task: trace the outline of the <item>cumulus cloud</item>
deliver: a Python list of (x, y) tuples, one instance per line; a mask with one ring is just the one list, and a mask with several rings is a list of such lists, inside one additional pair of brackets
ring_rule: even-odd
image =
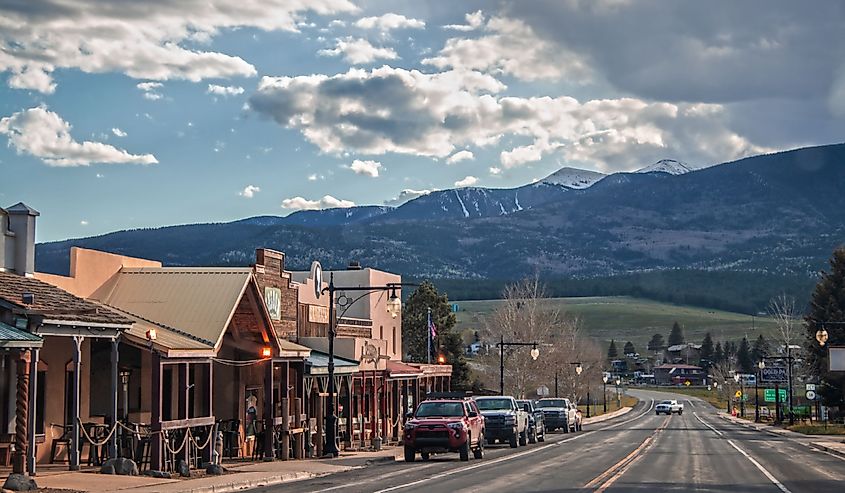
[(462, 150), (455, 153), (447, 158), (446, 161), (447, 164), (454, 164), (462, 161), (474, 159), (474, 154), (470, 151), (466, 150)]
[(89, 225), (89, 222), (86, 220), (81, 220), (80, 223), (81, 226), (85, 226)]
[(500, 145), (504, 136), (516, 137), (529, 143), (501, 149), (501, 167), (515, 167), (539, 160), (555, 152), (570, 162), (607, 171), (628, 170), (667, 156), (684, 156), (687, 161), (697, 163), (714, 163), (771, 150), (753, 142), (730, 128), (731, 120), (721, 104), (647, 102), (634, 98), (600, 99), (581, 102), (571, 97), (501, 97), (496, 94), (505, 87), (493, 77), (477, 72), (461, 70), (430, 74), (397, 68), (382, 67), (370, 71), (355, 69), (332, 76), (264, 77), (249, 102), (251, 109), (274, 120), (284, 127), (298, 130), (323, 152), (338, 154), (351, 151), (372, 155), (389, 153), (444, 158), (467, 146), (482, 147)]
[(501, 174), (502, 173), (502, 169), (498, 167), (490, 167), (489, 170), (490, 175), (495, 176), (497, 176)]
[(157, 2), (153, 8), (146, 2), (121, 2), (119, 6), (108, 0), (66, 0), (59, 5), (54, 2), (31, 3), (25, 9), (15, 2), (0, 3), (0, 36), (9, 48), (0, 52), (0, 72), (11, 72), (8, 83), (12, 87), (51, 93), (55, 88), (51, 73), (60, 68), (73, 68), (89, 73), (119, 72), (134, 78), (156, 80), (184, 79), (196, 82), (203, 79), (255, 75), (256, 69), (242, 58), (215, 51), (206, 51), (185, 45), (185, 43), (206, 43), (223, 30), (244, 27), (251, 27), (267, 31), (277, 30), (296, 31), (299, 18), (308, 11), (323, 15), (358, 11), (357, 7), (349, 0), (240, 0), (235, 7), (229, 0), (181, 0), (177, 2)]
[[(531, 27), (521, 20), (502, 17), (493, 17), (482, 27), (486, 35), (476, 38), (454, 38), (447, 40), (446, 44), (435, 57), (424, 59), (423, 63), (432, 65), (441, 69), (450, 68), (459, 68), (506, 74), (530, 81), (544, 79), (558, 80), (564, 78), (570, 81), (583, 81), (589, 77), (590, 70), (585, 60), (575, 52), (539, 37)], [(474, 20), (480, 27), (483, 18), (480, 14)]]
[(239, 196), (250, 199), (254, 197), (256, 193), (260, 192), (260, 187), (252, 185), (247, 185), (243, 190), (239, 192)]
[(383, 167), (380, 162), (371, 160), (354, 160), (348, 168), (356, 174), (363, 175), (375, 178), (379, 176), (380, 169)]
[(159, 161), (151, 154), (135, 155), (113, 146), (98, 142), (87, 141), (79, 142), (74, 140), (70, 133), (72, 127), (57, 114), (43, 107), (33, 107), (0, 119), (0, 133), (8, 137), (9, 145), (15, 148), (18, 154), (27, 154), (37, 157), (50, 166), (61, 167), (86, 166), (95, 163), (155, 164)]
[(334, 48), (321, 50), (317, 53), (322, 56), (331, 56), (329, 57), (343, 56), (344, 60), (353, 65), (366, 64), (371, 63), (378, 59), (395, 59), (399, 57), (396, 51), (391, 48), (374, 46), (366, 39), (348, 37), (344, 39), (337, 39)]
[(122, 137), (127, 137), (127, 133), (122, 130), (116, 127), (111, 129), (112, 132), (115, 136), (123, 138)]
[(209, 84), (206, 93), (225, 97), (239, 95), (244, 93), (244, 88), (239, 86), (225, 86), (213, 84)]
[(148, 82), (150, 81), (136, 84), (137, 88), (142, 91), (143, 97), (149, 100), (155, 101), (160, 99), (164, 96), (157, 91), (164, 85), (158, 82)]
[(473, 176), (467, 176), (462, 179), (455, 182), (453, 186), (460, 188), (465, 187), (469, 187), (474, 185), (478, 183), (478, 178)]
[(364, 29), (377, 29), (383, 32), (387, 32), (398, 29), (424, 29), (426, 25), (424, 21), (393, 13), (387, 13), (381, 16), (365, 17), (360, 19), (355, 22), (355, 26)]
[(466, 24), (458, 24), (444, 25), (442, 29), (467, 32), (476, 30), (483, 25), (485, 18), (483, 12), (480, 10), (473, 13), (467, 13), (465, 16)]
[(318, 200), (309, 200), (299, 196), (282, 200), (281, 208), (296, 210), (316, 210), (332, 208), (348, 208), (356, 206), (354, 202), (346, 200), (338, 199), (330, 195), (326, 195)]
[(427, 195), (431, 193), (436, 190), (425, 190), (403, 189), (398, 196), (388, 200), (384, 202), (385, 205), (394, 206), (398, 206), (422, 196)]

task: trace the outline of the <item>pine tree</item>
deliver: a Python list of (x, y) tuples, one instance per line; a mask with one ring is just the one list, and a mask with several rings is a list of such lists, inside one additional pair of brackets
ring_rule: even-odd
[(657, 351), (661, 350), (665, 348), (665, 343), (662, 334), (654, 333), (652, 337), (647, 346), (647, 349), (653, 351)]
[(715, 348), (713, 358), (713, 364), (719, 364), (725, 361), (725, 357), (721, 342), (717, 342)]
[(711, 334), (707, 332), (702, 342), (702, 346), (700, 352), (700, 365), (706, 368), (710, 366), (714, 361), (714, 345)]
[(636, 353), (635, 347), (631, 341), (627, 341), (623, 348), (623, 352), (627, 357), (627, 355)]
[(762, 334), (760, 334), (753, 344), (751, 352), (751, 356), (752, 360), (755, 364), (760, 361), (769, 354), (770, 349), (768, 343)]
[[(805, 346), (809, 355), (808, 359), (813, 373), (819, 376), (822, 384), (818, 388), (827, 406), (843, 405), (843, 385), (845, 385), (845, 373), (833, 373), (828, 371), (828, 346), (840, 346), (845, 345), (845, 299), (845, 246), (841, 246), (834, 251), (830, 260), (830, 270), (822, 273), (821, 278), (814, 290), (811, 301), (809, 313), (805, 319), (807, 331)], [(820, 346), (816, 339), (816, 332), (823, 329), (829, 334), (825, 347)]]
[(680, 326), (677, 321), (674, 323), (668, 338), (668, 345), (671, 346), (684, 344), (685, 340), (683, 332)]
[(432, 361), (434, 362), (439, 354), (444, 354), (447, 363), (452, 365), (452, 387), (456, 389), (466, 389), (471, 384), (469, 370), (464, 355), (463, 343), (459, 334), (453, 330), (456, 322), (456, 318), (446, 295), (439, 294), (435, 286), (430, 281), (424, 281), (409, 297), (402, 314), (402, 343), (407, 361), (425, 363), (428, 355), (428, 309), (431, 308), (431, 318), (436, 327), (437, 335), (433, 342)]
[(618, 351), (615, 344), (615, 340), (611, 340), (608, 350), (607, 354), (608, 360), (612, 360), (617, 358), (618, 356)]
[(752, 373), (753, 371), (754, 363), (751, 356), (750, 346), (746, 337), (743, 337), (737, 349), (737, 354), (736, 352), (738, 370), (744, 373)]

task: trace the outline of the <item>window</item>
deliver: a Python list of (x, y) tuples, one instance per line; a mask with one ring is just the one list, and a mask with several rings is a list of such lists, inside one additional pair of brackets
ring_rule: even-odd
[(46, 386), (46, 377), (47, 373), (46, 368), (43, 370), (39, 369), (37, 372), (36, 381), (37, 389), (36, 398), (35, 421), (35, 433), (39, 435), (45, 434), (45, 404), (46, 394), (45, 390)]
[(379, 331), (379, 339), (383, 340), (384, 338), (384, 330), (383, 326), (380, 326)]
[(397, 331), (396, 330), (396, 326), (392, 327), (392, 346), (391, 348), (394, 353), (397, 351), (397, 346), (396, 335)]

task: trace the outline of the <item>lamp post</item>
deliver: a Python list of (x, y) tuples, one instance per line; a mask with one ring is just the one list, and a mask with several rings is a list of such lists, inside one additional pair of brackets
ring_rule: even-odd
[(621, 380), (620, 378), (616, 378), (615, 382), (616, 386), (617, 405), (617, 409), (621, 409), (621, 399), (620, 388)]
[(740, 413), (740, 417), (744, 418), (745, 414), (744, 405), (744, 384), (743, 377), (741, 373), (735, 373), (734, 376), (735, 381), (740, 387), (739, 401)]
[(505, 347), (514, 347), (531, 346), (532, 348), (530, 354), (533, 360), (536, 360), (539, 356), (539, 349), (537, 348), (538, 342), (505, 342), (502, 334), (499, 339), (501, 341), (495, 345), (500, 348), (500, 395), (504, 395), (504, 351)]
[[(389, 292), (389, 297), (387, 303), (387, 312), (395, 319), (401, 312), (401, 300), (396, 292), (403, 286), (416, 286), (416, 284), (404, 283), (388, 283), (382, 286), (353, 286), (341, 287), (334, 285), (333, 274), (331, 272), (329, 285), (323, 289), (318, 282), (316, 286), (320, 294), (329, 294), (328, 359), (328, 399), (327, 406), (329, 413), (326, 417), (326, 441), (324, 449), (326, 455), (336, 457), (340, 454), (337, 445), (337, 421), (338, 421), (335, 396), (336, 391), (334, 377), (334, 340), (336, 336), (337, 316), (335, 305), (335, 294), (339, 291), (349, 291), (364, 292), (360, 296), (344, 304), (343, 310), (340, 316), (341, 318), (353, 304), (367, 295), (379, 291)], [(317, 279), (322, 280), (322, 273), (321, 268)]]
[(119, 378), (122, 386), (123, 402), (123, 413), (124, 421), (128, 421), (129, 417), (128, 392), (128, 387), (129, 381), (131, 374), (131, 370), (127, 369), (124, 369), (119, 372)]
[[(583, 365), (579, 362), (570, 362), (570, 365), (575, 365), (576, 376), (580, 377), (583, 371)], [(587, 394), (587, 411), (586, 415), (589, 419), (590, 415), (590, 396), (589, 387), (588, 385)]]
[(755, 422), (760, 422), (759, 405), (759, 381), (762, 376), (762, 371), (765, 367), (765, 363), (762, 359), (757, 365), (759, 370), (756, 378), (755, 379)]
[(602, 375), (603, 387), (603, 414), (607, 414), (607, 402), (606, 389), (606, 385), (609, 379), (609, 377), (606, 373)]

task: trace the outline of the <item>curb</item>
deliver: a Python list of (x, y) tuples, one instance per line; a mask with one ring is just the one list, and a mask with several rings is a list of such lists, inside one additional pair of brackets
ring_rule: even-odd
[[(583, 424), (588, 425), (599, 423), (608, 420), (612, 419), (619, 416), (625, 415), (633, 409), (632, 407), (625, 407), (616, 411), (598, 416), (584, 419)], [(586, 420), (589, 419), (589, 421)]]
[(294, 472), (285, 474), (264, 477), (260, 479), (238, 481), (220, 485), (187, 489), (181, 490), (181, 493), (228, 493), (251, 489), (274, 486), (279, 484), (309, 479), (325, 475), (307, 472)]
[(845, 457), (845, 451), (841, 448), (835, 448), (827, 446), (824, 442), (811, 442), (812, 446), (822, 450), (836, 455), (841, 457)]

